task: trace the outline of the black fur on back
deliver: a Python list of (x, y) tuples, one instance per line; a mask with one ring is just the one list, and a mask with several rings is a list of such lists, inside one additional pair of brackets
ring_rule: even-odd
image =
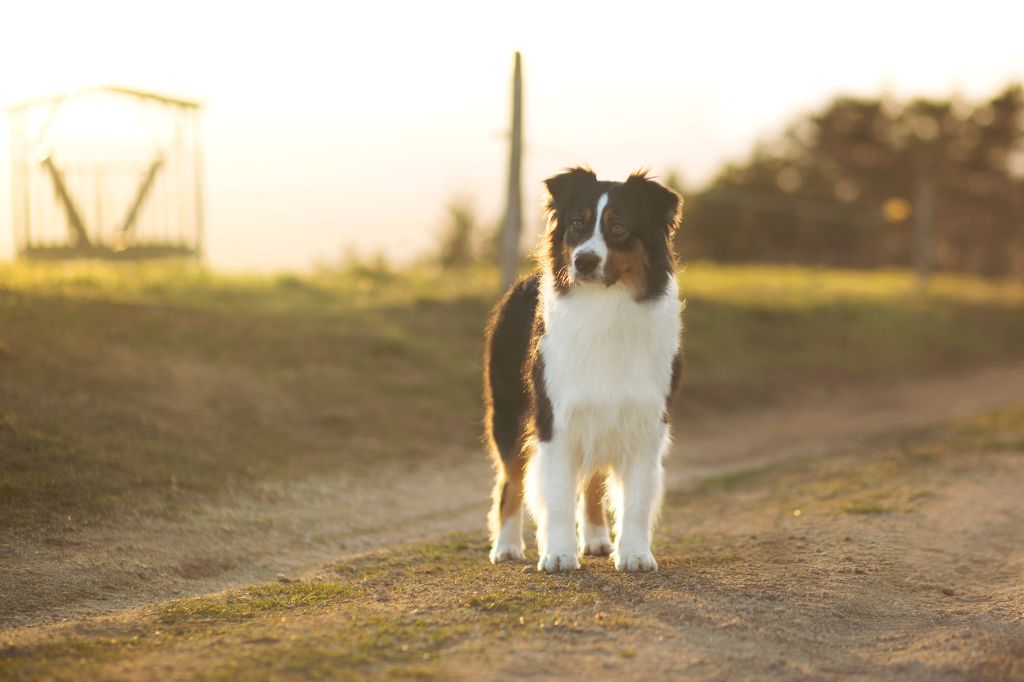
[(533, 352), (534, 327), (539, 296), (539, 277), (534, 275), (520, 280), (506, 293), (493, 312), (486, 334), (484, 384), (484, 396), (486, 408), (486, 435), (493, 452), (508, 466), (521, 454), (522, 440), (532, 408), (533, 397), (528, 372), (529, 360)]

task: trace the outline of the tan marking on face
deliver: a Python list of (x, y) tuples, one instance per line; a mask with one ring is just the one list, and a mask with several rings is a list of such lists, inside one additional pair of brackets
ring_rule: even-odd
[(621, 283), (638, 293), (646, 286), (649, 264), (646, 251), (638, 245), (629, 250), (610, 249), (605, 267), (605, 274), (607, 282)]

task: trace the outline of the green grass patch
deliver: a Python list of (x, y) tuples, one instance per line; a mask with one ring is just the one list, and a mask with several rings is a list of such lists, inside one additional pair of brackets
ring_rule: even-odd
[(306, 582), (287, 584), (271, 583), (232, 590), (222, 594), (200, 597), (178, 601), (161, 608), (159, 622), (169, 626), (191, 626), (197, 623), (219, 624), (242, 621), (256, 617), (303, 608), (322, 605), (365, 596), (365, 590), (358, 584), (331, 582)]
[(952, 437), (958, 449), (985, 452), (1024, 452), (1024, 404), (957, 422)]

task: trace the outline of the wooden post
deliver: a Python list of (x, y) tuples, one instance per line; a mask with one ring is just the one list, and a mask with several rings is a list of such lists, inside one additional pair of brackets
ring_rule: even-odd
[(503, 287), (508, 288), (517, 278), (519, 266), (519, 245), (522, 228), (521, 197), (522, 127), (522, 83), (521, 54), (516, 51), (514, 60), (512, 123), (510, 147), (507, 204), (501, 243), (501, 270)]
[(197, 260), (202, 259), (205, 236), (204, 199), (204, 168), (201, 139), (200, 114), (198, 107), (192, 110), (191, 130), (192, 136), (192, 159), (194, 168), (195, 194), (195, 236), (194, 255)]
[(30, 245), (29, 223), (30, 219), (29, 206), (29, 185), (30, 181), (27, 154), (25, 147), (23, 123), (25, 117), (24, 112), (11, 113), (11, 138), (11, 200), (12, 216), (16, 247), (19, 255), (23, 254)]
[(122, 240), (126, 237), (134, 230), (139, 212), (151, 191), (158, 172), (164, 164), (164, 159), (162, 155), (158, 155), (152, 163), (143, 179), (142, 183), (138, 189), (134, 200), (122, 224), (119, 229), (119, 233)]
[(69, 244), (76, 249), (87, 250), (92, 246), (79, 212), (65, 183), (63, 175), (53, 162), (52, 156), (47, 155), (42, 161), (42, 165), (48, 172), (52, 181), (58, 201), (64, 210), (70, 228)]
[(913, 258), (918, 290), (923, 292), (927, 289), (928, 279), (930, 275), (932, 250), (934, 214), (934, 188), (930, 175), (925, 171), (920, 174), (918, 178), (913, 207), (914, 228)]

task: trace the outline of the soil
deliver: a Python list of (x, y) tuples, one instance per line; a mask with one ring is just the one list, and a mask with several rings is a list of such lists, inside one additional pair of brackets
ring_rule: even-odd
[[(118, 518), (45, 542), (16, 536), (0, 537), (0, 631), (125, 611), (170, 598), (207, 593), (242, 584), (308, 575), (331, 561), (373, 548), (428, 539), (455, 531), (483, 529), (492, 472), (482, 452), (449, 452), (428, 463), (383, 462), (371, 475), (342, 472), (286, 485), (269, 483), (255, 491), (169, 518), (138, 518), (128, 510)], [(676, 425), (676, 446), (668, 464), (670, 491), (685, 491), (710, 478), (795, 458), (842, 453), (894, 432), (912, 431), (1024, 400), (1024, 366), (1019, 365), (847, 393), (744, 413), (685, 420)], [(942, 587), (956, 580), (958, 591), (980, 590), (987, 580), (1021, 592), (1005, 579), (1021, 577), (1022, 564), (1007, 568), (1002, 564), (1010, 548), (1024, 540), (1020, 515), (1021, 466), (1009, 475), (966, 477), (946, 483), (942, 499), (927, 506), (926, 522), (905, 529), (907, 552), (900, 569), (909, 581)], [(942, 633), (909, 630), (903, 656), (910, 665), (920, 653), (940, 645)], [(642, 652), (658, 674), (658, 647), (652, 643)], [(829, 648), (817, 642), (807, 644), (806, 655)], [(870, 537), (872, 530), (865, 527), (859, 537)], [(941, 600), (940, 590), (928, 598)]]

